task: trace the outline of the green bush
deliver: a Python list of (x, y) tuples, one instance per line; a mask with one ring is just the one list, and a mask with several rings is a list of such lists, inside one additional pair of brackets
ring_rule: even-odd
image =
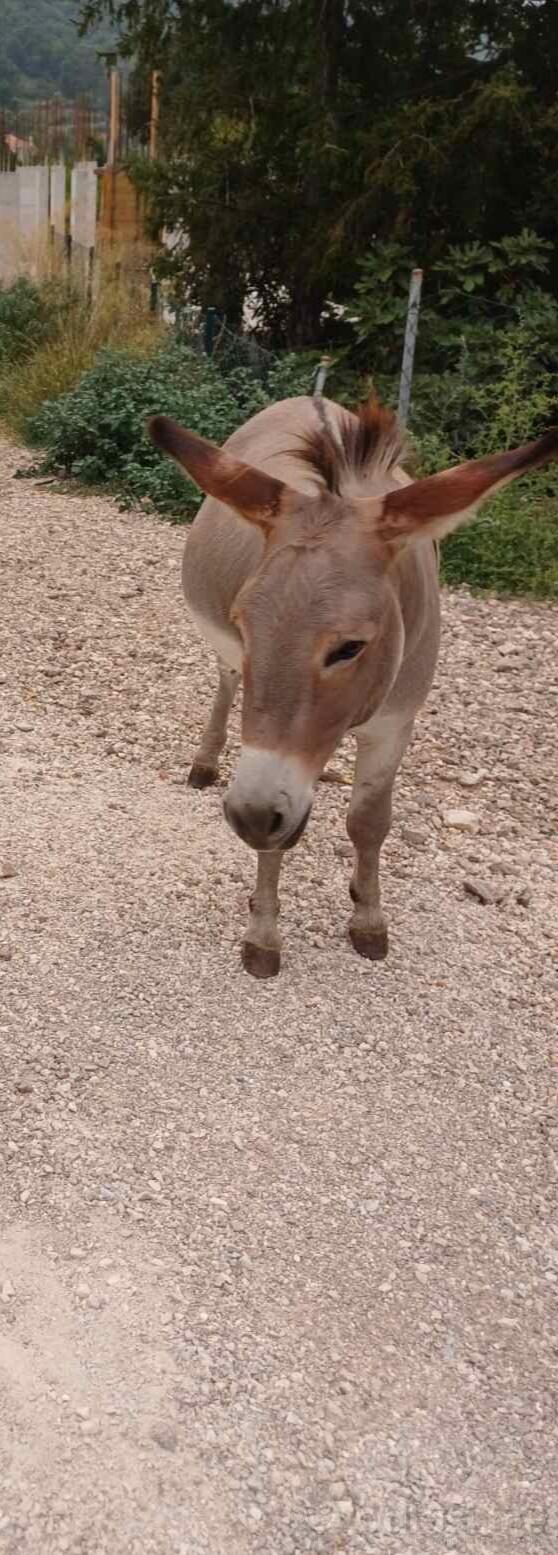
[(444, 582), (452, 586), (465, 583), (474, 589), (506, 594), (558, 598), (558, 477), (542, 471), (498, 494), (472, 525), (456, 530), (444, 543), (442, 549), (442, 575)]
[[(422, 423), (423, 430), (416, 440), (419, 464), (426, 474), (455, 462), (523, 444), (537, 437), (556, 417), (556, 393), (553, 375), (544, 363), (544, 350), (537, 332), (539, 309), (536, 299), (531, 300), (531, 310), (521, 308), (514, 323), (494, 333), (491, 372), (478, 381), (472, 376), (442, 378), (443, 411), (436, 417), (430, 380), (418, 382), (412, 426)], [(468, 583), (471, 587), (503, 593), (558, 597), (558, 479), (553, 465), (499, 493), (473, 523), (453, 533), (442, 546), (442, 574), (448, 583)]]
[(6, 287), (0, 283), (0, 358), (3, 363), (25, 360), (44, 342), (53, 337), (59, 327), (61, 320), (72, 306), (73, 299), (71, 291), (64, 283), (53, 281), (38, 285), (23, 277)]
[(199, 504), (199, 491), (170, 461), (159, 454), (146, 435), (145, 425), (148, 415), (162, 412), (221, 445), (241, 423), (270, 403), (267, 394), (247, 370), (238, 368), (224, 379), (208, 361), (186, 345), (174, 342), (143, 361), (121, 351), (103, 351), (72, 392), (45, 404), (27, 425), (28, 440), (47, 449), (40, 470), (66, 475), (91, 484), (109, 484), (125, 502), (142, 501), (163, 513), (188, 518)]
[[(521, 292), (500, 317), (474, 318), (469, 298), (483, 283), (482, 267), (492, 267), (502, 294), (507, 296), (507, 265), (521, 249), (533, 268), (545, 268), (545, 249), (529, 234), (523, 234), (513, 247), (508, 239), (479, 252), (478, 244), (451, 252), (455, 286), (449, 284), (450, 265), (439, 266), (445, 286), (440, 302), (459, 311), (446, 319), (442, 308), (433, 319), (426, 309), (419, 326), (418, 368), (413, 380), (410, 425), (415, 473), (429, 474), (455, 463), (529, 442), (558, 420), (556, 365), (558, 361), (558, 306), (553, 297), (534, 286)], [(442, 547), (442, 573), (446, 582), (499, 592), (558, 597), (558, 484), (552, 467), (500, 493), (473, 523), (452, 534)], [(368, 261), (361, 291), (367, 302), (366, 326), (370, 353), (386, 324), (381, 307), (381, 252)], [(375, 384), (387, 404), (397, 404), (398, 372), (379, 372)], [(397, 282), (396, 254), (391, 244), (384, 267), (392, 284)], [(389, 361), (386, 341), (378, 352), (380, 363)]]

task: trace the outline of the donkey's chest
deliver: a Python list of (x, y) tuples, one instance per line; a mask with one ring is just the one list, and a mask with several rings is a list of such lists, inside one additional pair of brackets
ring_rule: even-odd
[(203, 615), (187, 601), (188, 612), (193, 623), (222, 664), (231, 670), (242, 671), (242, 646), (239, 636), (232, 627), (228, 628)]
[(263, 537), (257, 529), (241, 520), (212, 499), (206, 499), (195, 521), (185, 546), (182, 574), (183, 590), (190, 617), (218, 658), (228, 669), (241, 669), (242, 653), (240, 637), (230, 621), (231, 611), (239, 591), (257, 568), (263, 551)]

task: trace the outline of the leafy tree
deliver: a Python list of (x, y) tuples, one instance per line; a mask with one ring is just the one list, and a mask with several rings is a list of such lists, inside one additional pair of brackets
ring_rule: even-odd
[[(547, 288), (551, 246), (526, 229), (518, 235), (483, 244), (475, 240), (461, 247), (453, 244), (425, 278), (415, 361), (411, 428), (431, 469), (446, 463), (452, 456), (463, 458), (529, 440), (557, 416), (558, 302)], [(360, 265), (361, 275), (349, 313), (355, 340), (347, 355), (363, 371), (372, 361), (376, 388), (392, 404), (397, 396), (404, 314), (406, 309), (410, 255), (402, 243), (379, 243)]]
[(556, 240), (558, 201), (558, 113), (551, 60), (558, 54), (558, 8), (554, 0), (448, 0), (442, 9), (436, 0), (82, 0), (82, 29), (108, 16), (118, 29), (122, 51), (134, 60), (139, 128), (147, 125), (150, 69), (163, 70), (161, 162), (147, 172), (155, 221), (189, 235), (167, 261), (167, 270), (200, 304), (214, 303), (234, 323), (250, 293), (258, 299), (261, 326), (277, 341), (299, 346), (320, 340), (327, 300), (343, 301), (353, 290), (359, 257), (380, 239), (406, 243), (415, 263), (434, 265), (450, 244), (488, 243), (531, 226), (545, 240)]

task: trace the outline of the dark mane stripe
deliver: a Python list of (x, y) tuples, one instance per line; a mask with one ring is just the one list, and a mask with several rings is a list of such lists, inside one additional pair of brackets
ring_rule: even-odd
[(297, 454), (320, 475), (328, 491), (339, 496), (348, 477), (362, 478), (374, 467), (389, 470), (404, 456), (404, 439), (394, 412), (380, 405), (376, 399), (372, 399), (353, 412), (343, 412), (341, 417), (331, 425), (323, 399), (317, 397), (315, 402), (319, 423), (314, 430), (304, 435), (304, 445)]

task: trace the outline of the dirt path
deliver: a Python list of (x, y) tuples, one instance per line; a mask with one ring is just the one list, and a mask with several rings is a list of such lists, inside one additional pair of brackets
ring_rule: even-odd
[[(441, 671), (399, 783), (398, 811), (383, 870), (393, 949), (384, 967), (359, 962), (344, 939), (348, 911), (344, 789), (322, 789), (308, 835), (287, 863), (283, 890), (284, 968), (279, 981), (259, 986), (240, 971), (238, 955), (253, 861), (221, 822), (219, 793), (189, 793), (184, 778), (213, 684), (213, 671), (184, 616), (179, 591), (180, 532), (97, 498), (69, 497), (12, 478), (19, 457), (3, 444), (1, 461), (0, 864), (0, 1555), (441, 1555), (554, 1555), (558, 1546), (556, 1128), (555, 858), (557, 610), (448, 596)], [(455, 808), (473, 812), (475, 831), (458, 831), (444, 819)], [(489, 887), (485, 905), (466, 893), (464, 880)]]

